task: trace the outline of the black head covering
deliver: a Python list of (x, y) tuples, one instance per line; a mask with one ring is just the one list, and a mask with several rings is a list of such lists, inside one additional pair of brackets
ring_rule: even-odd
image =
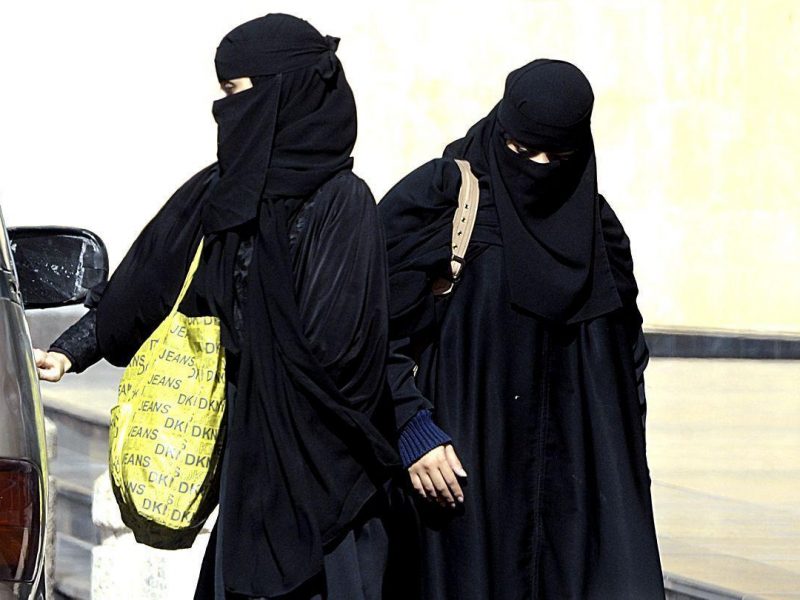
[[(472, 127), (464, 138), (448, 145), (444, 156), (467, 159), (477, 174), (488, 179), (500, 222), (508, 282), (513, 303), (524, 309), (552, 321), (569, 323), (590, 319), (620, 307), (621, 303), (608, 262), (603, 243), (597, 189), (595, 157), (590, 125), (594, 97), (589, 82), (577, 67), (562, 61), (539, 59), (511, 73), (507, 78), (503, 99), (487, 116)], [(572, 154), (566, 159), (556, 159), (547, 164), (536, 163), (506, 147), (509, 138), (531, 150)]]
[(261, 197), (307, 197), (335, 174), (353, 166), (351, 154), (356, 138), (356, 112), (354, 98), (336, 54), (339, 38), (323, 36), (307, 22), (289, 15), (271, 14), (248, 22), (234, 29), (220, 42), (215, 59), (218, 80), (223, 81), (249, 76), (254, 84), (252, 88), (216, 101), (213, 107), (214, 118), (218, 124), (218, 157), (221, 179), (203, 213), (203, 226), (207, 233), (232, 228), (255, 219)]

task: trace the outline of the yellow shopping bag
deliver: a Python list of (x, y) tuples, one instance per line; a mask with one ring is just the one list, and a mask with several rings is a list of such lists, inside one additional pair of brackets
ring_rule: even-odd
[(203, 246), (201, 241), (180, 293), (169, 315), (142, 345), (125, 370), (119, 386), (118, 403), (111, 413), (109, 463), (112, 485), (125, 524), (133, 530), (137, 541), (154, 547), (171, 549), (189, 547), (216, 503), (216, 477), (223, 435), (222, 427), (225, 408), (225, 356), (220, 343), (219, 319), (215, 317), (188, 317), (177, 311), (198, 266)]

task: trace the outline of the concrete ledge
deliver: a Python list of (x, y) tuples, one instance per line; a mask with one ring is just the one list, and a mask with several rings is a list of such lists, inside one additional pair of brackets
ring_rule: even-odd
[(59, 390), (47, 387), (43, 389), (42, 399), (44, 407), (48, 415), (53, 418), (57, 415), (61, 415), (78, 418), (81, 422), (108, 427), (110, 420), (110, 411), (105, 408), (92, 404), (79, 404), (73, 399), (68, 396), (69, 391), (66, 393), (58, 394), (59, 391), (64, 392), (64, 390)]
[(132, 532), (123, 524), (111, 487), (109, 473), (105, 472), (95, 483), (92, 513), (94, 524), (100, 529), (102, 542), (92, 549), (91, 590), (91, 600), (116, 600), (120, 598), (120, 590), (125, 590), (125, 597), (146, 600), (189, 600), (193, 598), (200, 567), (215, 519), (215, 514), (207, 521), (192, 547), (184, 550), (159, 550), (137, 543)]
[(800, 359), (800, 336), (792, 335), (757, 333), (749, 332), (686, 330), (648, 329), (645, 334), (651, 356), (656, 357), (691, 358), (771, 359), (796, 360)]
[(74, 600), (90, 600), (91, 592), (89, 583), (91, 571), (91, 556), (93, 545), (68, 535), (59, 533), (57, 537), (56, 546), (59, 559), (56, 570), (56, 588), (60, 596)]
[(758, 600), (758, 597), (747, 594), (743, 594), (701, 582), (681, 577), (671, 573), (664, 573), (664, 581), (667, 600)]

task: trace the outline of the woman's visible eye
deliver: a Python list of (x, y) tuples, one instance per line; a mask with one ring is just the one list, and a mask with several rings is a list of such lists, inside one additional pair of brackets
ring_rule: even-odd
[(220, 87), (224, 93), (228, 96), (234, 95), (252, 88), (253, 84), (252, 79), (248, 77), (241, 77), (228, 80), (224, 80), (220, 82)]
[(506, 142), (507, 146), (514, 152), (524, 156), (529, 154), (531, 152), (524, 146), (523, 146), (516, 141), (512, 139), (507, 139)]

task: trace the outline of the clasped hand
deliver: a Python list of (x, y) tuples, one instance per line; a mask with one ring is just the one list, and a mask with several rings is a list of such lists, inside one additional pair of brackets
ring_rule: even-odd
[(442, 507), (454, 507), (459, 503), (464, 503), (464, 495), (458, 477), (466, 478), (467, 474), (462, 465), (452, 445), (446, 444), (433, 449), (424, 455), (409, 467), (408, 471), (412, 485), (421, 497), (438, 502)]

